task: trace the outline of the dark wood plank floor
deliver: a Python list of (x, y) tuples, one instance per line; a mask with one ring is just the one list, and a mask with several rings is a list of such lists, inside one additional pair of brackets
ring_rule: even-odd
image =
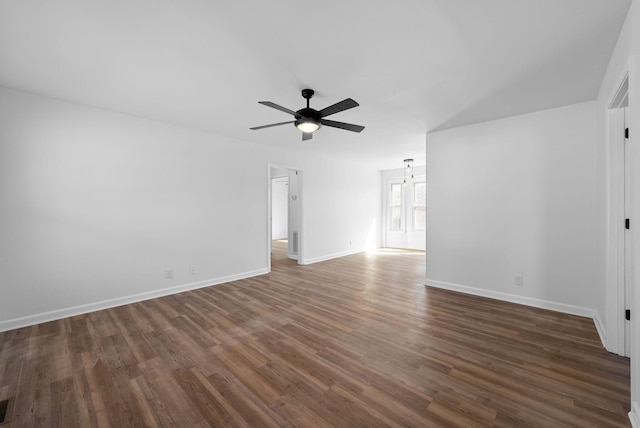
[(308, 266), (298, 266), (283, 255), (282, 243), (276, 243), (271, 274), (16, 330), (0, 333), (0, 398), (15, 397), (11, 427), (103, 427), (156, 426), (203, 427), (214, 426), (267, 427), (286, 426), (323, 427), (378, 426), (450, 427), (493, 426), (590, 427), (629, 426), (629, 362), (603, 350), (591, 320), (552, 312), (424, 287), (424, 253), (394, 250), (356, 255)]

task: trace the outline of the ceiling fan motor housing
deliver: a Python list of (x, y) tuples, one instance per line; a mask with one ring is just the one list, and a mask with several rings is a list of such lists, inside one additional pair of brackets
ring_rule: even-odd
[(296, 113), (296, 120), (294, 124), (297, 128), (299, 124), (306, 122), (313, 122), (317, 124), (319, 129), (321, 125), (320, 121), (321, 117), (318, 111), (314, 109), (308, 107), (298, 110)]

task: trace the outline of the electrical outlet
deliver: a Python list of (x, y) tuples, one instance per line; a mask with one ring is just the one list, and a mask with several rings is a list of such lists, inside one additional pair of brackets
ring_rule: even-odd
[(517, 286), (524, 286), (524, 276), (522, 275), (516, 275), (514, 278), (514, 285)]
[(196, 273), (196, 266), (194, 265), (190, 265), (188, 271), (190, 275), (192, 275)]
[(165, 269), (165, 277), (166, 279), (170, 279), (174, 277), (174, 270), (170, 268), (166, 268), (168, 269)]

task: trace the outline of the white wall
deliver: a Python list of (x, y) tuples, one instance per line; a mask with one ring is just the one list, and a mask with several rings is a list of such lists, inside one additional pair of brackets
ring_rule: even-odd
[[(305, 242), (309, 240), (317, 244), (312, 248), (305, 245), (304, 250), (305, 263), (311, 263), (374, 248), (380, 247), (380, 171), (362, 171), (346, 168), (334, 168), (328, 163), (316, 172), (305, 168), (303, 172), (303, 234)], [(374, 180), (376, 184), (375, 191), (371, 184)], [(349, 215), (354, 212), (360, 215)], [(326, 239), (329, 235), (333, 239)]]
[(285, 178), (278, 178), (276, 179), (272, 179), (272, 239), (286, 239), (288, 235), (288, 180)]
[[(598, 188), (599, 215), (598, 242), (599, 255), (598, 260), (598, 280), (601, 285), (598, 300), (598, 310), (604, 320), (611, 317), (606, 316), (607, 289), (604, 285), (606, 281), (606, 262), (607, 220), (606, 213), (608, 201), (606, 197), (608, 152), (606, 133), (607, 128), (606, 119), (609, 98), (622, 74), (630, 62), (632, 69), (629, 76), (631, 93), (629, 99), (632, 178), (631, 176), (632, 219), (637, 225), (640, 211), (640, 153), (638, 136), (640, 132), (640, 4), (637, 0), (632, 3), (615, 49), (611, 57), (606, 74), (601, 85), (597, 98)], [(640, 427), (640, 357), (640, 317), (632, 315), (640, 310), (640, 232), (640, 228), (632, 226), (631, 230), (633, 245), (632, 287), (631, 348), (631, 387), (632, 409), (630, 416), (634, 427)], [(605, 332), (611, 330), (612, 326), (605, 325)]]
[[(595, 101), (427, 134), (427, 284), (590, 316), (595, 315), (598, 284), (596, 280), (595, 137)], [(515, 275), (524, 275), (524, 287), (514, 285)]]
[[(0, 301), (0, 331), (181, 290), (263, 273), (268, 270), (267, 163), (298, 166), (304, 170), (305, 253), (310, 262), (351, 251), (363, 250), (368, 238), (379, 244), (378, 228), (371, 230), (363, 224), (379, 224), (379, 171), (314, 156), (312, 160), (294, 151), (280, 151), (198, 131), (0, 88), (0, 281), (4, 295)], [(165, 280), (165, 268), (174, 268), (174, 278)], [(241, 172), (229, 159), (244, 159)], [(189, 275), (189, 266), (196, 266), (196, 274)]]

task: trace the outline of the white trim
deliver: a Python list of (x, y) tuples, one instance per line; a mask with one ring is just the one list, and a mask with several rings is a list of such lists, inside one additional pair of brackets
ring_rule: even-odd
[(364, 250), (359, 249), (357, 250), (351, 250), (343, 252), (331, 254), (323, 256), (305, 260), (304, 263), (305, 265), (312, 264), (329, 260), (356, 254), (364, 252)]
[(628, 415), (629, 415), (629, 419), (633, 428), (640, 428), (640, 404), (636, 401), (634, 401), (631, 406), (631, 410)]
[(594, 311), (593, 317), (592, 317), (598, 334), (600, 338), (603, 348), (607, 349), (606, 348), (606, 330), (601, 318), (598, 312)]
[[(640, 59), (637, 55), (629, 58), (629, 107), (628, 105), (630, 136), (630, 161), (635, 167), (631, 172), (631, 213), (637, 221), (640, 216), (640, 177), (640, 171), (637, 167), (640, 163), (640, 152), (637, 135), (640, 128), (640, 104), (637, 99), (640, 94)], [(640, 417), (640, 409), (638, 405), (640, 398), (640, 323), (638, 316), (631, 316), (631, 323), (630, 347), (631, 361), (631, 400), (634, 405), (632, 409), (635, 415), (636, 426), (640, 428), (638, 421)], [(639, 255), (640, 241), (640, 228), (634, 226), (631, 230), (632, 248), (632, 258), (630, 292), (630, 310), (637, 312), (640, 308), (640, 259)]]
[(615, 88), (611, 93), (608, 100), (607, 105), (607, 109), (614, 109), (619, 108), (621, 103), (622, 99), (628, 96), (629, 88), (629, 69), (630, 59), (629, 57), (616, 81), (617, 82)]
[(271, 264), (272, 242), (272, 176), (271, 171), (273, 167), (271, 163), (267, 163), (267, 217), (266, 215), (267, 221), (267, 233), (266, 237), (267, 243), (267, 252), (266, 257), (267, 273), (271, 272)]
[(598, 330), (597, 324), (602, 324), (595, 310), (587, 308), (550, 301), (529, 297), (500, 292), (469, 286), (427, 279), (425, 281), (426, 286), (460, 292), (468, 294), (491, 298), (538, 308), (550, 310), (585, 317), (592, 318)]
[(0, 322), (0, 332), (6, 331), (70, 317), (138, 302), (211, 286), (261, 275), (265, 274), (269, 272), (268, 268), (263, 268), (252, 271), (191, 283), (135, 294), (67, 308), (1, 321)]

